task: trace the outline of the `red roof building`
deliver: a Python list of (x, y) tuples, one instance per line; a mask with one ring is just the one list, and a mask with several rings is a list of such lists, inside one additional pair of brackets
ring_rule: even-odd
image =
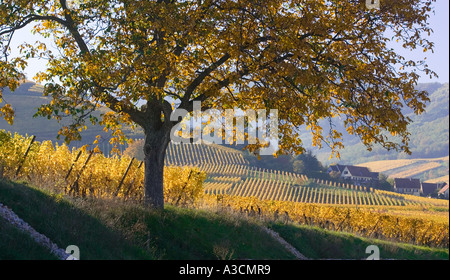
[(445, 183), (444, 184), (444, 185), (438, 193), (439, 196), (443, 196), (444, 198), (449, 199), (449, 185)]

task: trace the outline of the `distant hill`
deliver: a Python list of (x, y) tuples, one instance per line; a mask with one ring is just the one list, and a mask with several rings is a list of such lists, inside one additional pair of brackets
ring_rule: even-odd
[[(33, 82), (29, 81), (25, 81), (13, 93), (7, 88), (2, 89), (3, 95), (3, 99), (13, 107), (15, 111), (14, 123), (13, 127), (0, 117), (0, 128), (13, 133), (17, 132), (22, 135), (35, 135), (37, 141), (52, 140), (50, 141), (62, 143), (64, 139), (57, 140), (58, 130), (65, 124), (70, 123), (70, 119), (63, 119), (60, 124), (55, 120), (42, 117), (33, 117), (40, 105), (47, 104), (51, 101), (51, 97), (47, 97), (43, 96), (44, 87)], [(89, 128), (85, 131), (81, 132), (82, 138), (81, 144), (78, 140), (70, 144), (77, 147), (87, 144), (92, 144), (97, 135), (101, 135), (105, 143), (111, 138), (111, 134), (104, 132), (101, 126), (94, 126), (87, 120), (85, 125)], [(97, 117), (101, 114), (106, 112), (107, 108), (102, 108), (96, 112)], [(126, 132), (130, 135), (136, 132), (129, 130)]]
[[(433, 158), (449, 156), (449, 84), (429, 83), (427, 84), (418, 84), (417, 89), (429, 91), (430, 102), (427, 106), (425, 113), (419, 116), (414, 115), (410, 110), (405, 109), (404, 113), (412, 117), (413, 121), (409, 128), (411, 133), (411, 156), (401, 153), (385, 150), (380, 147), (375, 147), (372, 152), (368, 152), (358, 137), (343, 134), (345, 149), (341, 151), (341, 159), (329, 159), (330, 151), (327, 147), (320, 150), (310, 146), (305, 147), (311, 150), (324, 165), (337, 162), (345, 164), (355, 164), (381, 160), (411, 159), (418, 158)], [(47, 140), (56, 141), (57, 132), (62, 125), (53, 120), (48, 120), (42, 117), (32, 118), (40, 104), (50, 103), (50, 97), (42, 97), (43, 86), (28, 81), (22, 84), (13, 94), (7, 89), (3, 89), (4, 100), (14, 107), (16, 114), (13, 127), (0, 118), (0, 129), (31, 135), (36, 135), (38, 141)], [(109, 134), (103, 132), (102, 127), (98, 126), (88, 125), (88, 130), (83, 132), (82, 143), (73, 143), (77, 145), (93, 143), (96, 135), (101, 135), (105, 142), (110, 138)], [(129, 130), (125, 131), (131, 138), (144, 138), (142, 130), (138, 129), (135, 131)], [(311, 142), (310, 132), (305, 130), (301, 137), (306, 146)], [(344, 125), (337, 120), (336, 128), (345, 132)], [(236, 148), (241, 150), (240, 146)]]
[(386, 160), (375, 161), (359, 164), (357, 165), (367, 167), (374, 172), (380, 172), (392, 178), (416, 178), (432, 183), (444, 182), (449, 183), (449, 156), (438, 158), (410, 159)]
[[(321, 150), (310, 147), (316, 155), (319, 160), (325, 165), (332, 163), (339, 162), (345, 164), (355, 164), (381, 160), (411, 159), (420, 158), (435, 158), (444, 157), (449, 155), (449, 84), (429, 83), (431, 84), (419, 84), (418, 88), (429, 92), (430, 101), (427, 105), (425, 113), (418, 116), (414, 114), (409, 110), (405, 109), (404, 113), (412, 118), (413, 122), (408, 126), (411, 133), (410, 148), (412, 153), (410, 156), (404, 153), (400, 153), (393, 151), (387, 151), (381, 147), (375, 146), (372, 152), (369, 152), (356, 136), (351, 136), (343, 133), (345, 149), (341, 150), (341, 159), (329, 159), (330, 155), (330, 150), (326, 148)], [(305, 143), (310, 143), (310, 136), (309, 132), (305, 132), (302, 136)], [(337, 129), (345, 130), (342, 123), (337, 122)]]

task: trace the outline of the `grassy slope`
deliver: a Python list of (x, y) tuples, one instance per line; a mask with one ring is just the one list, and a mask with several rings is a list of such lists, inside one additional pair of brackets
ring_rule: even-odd
[[(170, 207), (161, 212), (149, 211), (137, 205), (101, 200), (68, 199), (20, 184), (0, 181), (0, 202), (8, 206), (18, 215), (38, 231), (46, 235), (61, 248), (65, 248), (69, 245), (77, 245), (80, 249), (80, 259), (215, 259), (226, 258), (241, 259), (293, 259), (292, 255), (276, 243), (255, 224), (235, 217), (200, 211)], [(35, 257), (27, 254), (29, 248), (23, 248), (20, 256), (5, 254), (1, 258), (9, 258), (30, 259)], [(7, 246), (6, 239), (0, 239), (0, 248)]]
[[(78, 245), (81, 259), (259, 259), (293, 259), (292, 255), (260, 229), (261, 224), (235, 215), (205, 211), (177, 208), (169, 206), (163, 211), (149, 211), (135, 204), (115, 201), (65, 198), (32, 187), (0, 180), (0, 202), (8, 206), (38, 231), (46, 235), (61, 248), (71, 245)], [(370, 244), (380, 244), (381, 258), (422, 259), (448, 259), (448, 250), (439, 250), (359, 238), (349, 234), (331, 232), (312, 227), (274, 224), (270, 226), (309, 258), (327, 258), (360, 259), (366, 257), (365, 248)], [(10, 226), (0, 217), (0, 259), (53, 259), (46, 251), (32, 242), (28, 237)]]
[[(137, 247), (127, 242), (116, 232), (110, 229), (81, 209), (68, 201), (58, 196), (47, 193), (21, 184), (5, 182), (0, 181), (0, 202), (9, 207), (20, 217), (38, 231), (48, 237), (61, 248), (64, 249), (70, 245), (77, 245), (80, 249), (80, 256), (85, 259), (132, 259), (138, 256), (141, 258), (151, 258), (151, 256)], [(24, 258), (28, 258), (25, 254)]]
[(38, 244), (29, 236), (16, 228), (3, 218), (0, 218), (0, 260), (4, 259), (15, 260), (56, 260), (56, 257), (49, 253), (46, 248)]
[(284, 239), (290, 243), (306, 256), (313, 259), (365, 259), (370, 255), (366, 253), (366, 248), (371, 245), (379, 246), (381, 259), (425, 260), (440, 259), (448, 260), (449, 256), (449, 249), (439, 249), (417, 246), (409, 244), (395, 243), (381, 240), (364, 238), (347, 233), (341, 232), (334, 232), (316, 227), (295, 225), (272, 224), (270, 227), (279, 233)]

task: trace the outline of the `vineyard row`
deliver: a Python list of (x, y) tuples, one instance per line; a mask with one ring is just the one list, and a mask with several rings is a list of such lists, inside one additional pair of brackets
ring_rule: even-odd
[(242, 154), (238, 152), (234, 152), (226, 151), (220, 148), (213, 146), (209, 145), (197, 144), (176, 144), (170, 143), (168, 146), (165, 161), (167, 165), (175, 165), (179, 166), (184, 165), (194, 165), (207, 163), (212, 164), (248, 164), (248, 162), (243, 158)]
[(239, 196), (225, 195), (207, 195), (204, 199), (204, 207), (213, 207), (230, 211), (238, 211), (247, 215), (267, 219), (271, 219), (287, 221), (303, 224), (317, 226), (331, 230), (350, 232), (366, 237), (379, 238), (400, 242), (444, 248), (448, 248), (449, 242), (449, 228), (448, 223), (429, 220), (420, 218), (406, 217), (393, 214), (375, 212), (370, 209), (362, 207), (341, 207), (337, 205), (322, 204), (300, 203), (288, 201), (278, 201)]
[(208, 182), (204, 183), (205, 194), (228, 194), (233, 196), (248, 197), (254, 197), (265, 200), (286, 201), (306, 203), (334, 204), (351, 205), (388, 206), (438, 205), (436, 204), (441, 201), (442, 206), (448, 206), (448, 202), (443, 200), (434, 200), (432, 205), (429, 199), (412, 196), (406, 198), (402, 195), (390, 192), (377, 190), (371, 191), (365, 191), (356, 188), (343, 188), (312, 185), (308, 184), (304, 185), (298, 185), (289, 181), (281, 181), (248, 177), (242, 180), (241, 177), (224, 176), (220, 177), (212, 177)]

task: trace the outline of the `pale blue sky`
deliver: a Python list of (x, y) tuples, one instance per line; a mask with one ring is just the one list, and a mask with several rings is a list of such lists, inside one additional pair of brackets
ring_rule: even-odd
[[(438, 0), (434, 3), (435, 9), (435, 14), (432, 14), (429, 20), (431, 26), (434, 32), (429, 39), (435, 43), (434, 53), (429, 52), (425, 53), (421, 51), (416, 51), (412, 53), (399, 47), (395, 47), (398, 52), (407, 58), (418, 58), (422, 59), (427, 56), (427, 62), (430, 68), (438, 74), (440, 78), (435, 78), (431, 80), (428, 76), (423, 75), (419, 81), (420, 83), (433, 82), (437, 82), (444, 83), (449, 82), (449, 0)], [(30, 32), (30, 28), (26, 28), (17, 32), (16, 31), (12, 46), (13, 49), (23, 42), (34, 42), (38, 40), (43, 40), (39, 36), (33, 36)], [(34, 59), (29, 61), (29, 66), (26, 70), (27, 77), (31, 79), (36, 73), (45, 69), (45, 60)]]
[(429, 21), (431, 27), (434, 31), (429, 38), (430, 41), (435, 43), (434, 53), (428, 52), (424, 53), (421, 51), (416, 51), (412, 53), (400, 47), (396, 49), (398, 52), (406, 57), (414, 57), (410, 55), (418, 55), (422, 58), (427, 56), (427, 62), (430, 68), (438, 74), (439, 78), (431, 80), (429, 77), (425, 75), (420, 78), (419, 82), (423, 83), (436, 81), (442, 83), (449, 82), (449, 4), (450, 0), (438, 0), (434, 3), (435, 9), (435, 15), (431, 14)]

